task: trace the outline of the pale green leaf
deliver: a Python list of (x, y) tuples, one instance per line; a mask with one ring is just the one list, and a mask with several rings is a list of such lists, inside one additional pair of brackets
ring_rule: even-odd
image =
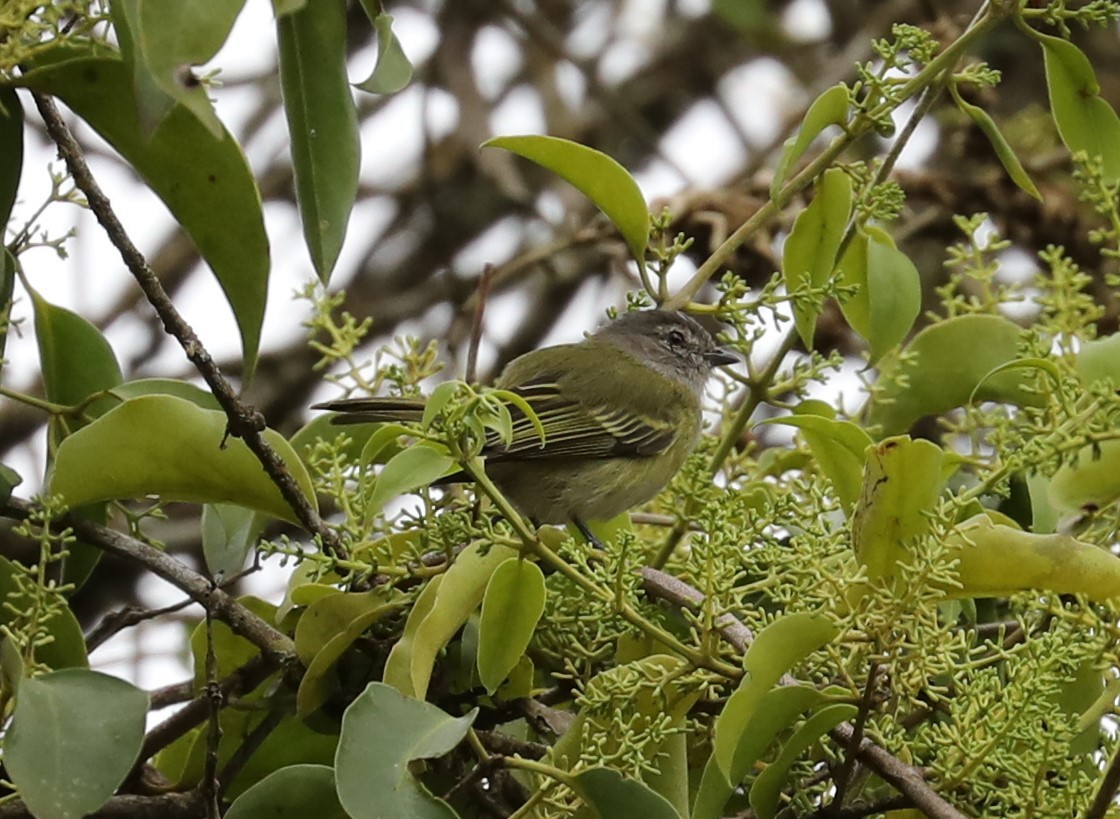
[(532, 637), (544, 608), (546, 595), (544, 575), (535, 562), (519, 558), (510, 558), (497, 567), (488, 582), (483, 600), (479, 628), (478, 666), (479, 678), (489, 693), (495, 692), (523, 655)]

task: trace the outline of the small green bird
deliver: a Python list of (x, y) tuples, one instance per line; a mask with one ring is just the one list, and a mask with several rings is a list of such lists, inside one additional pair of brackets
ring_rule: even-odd
[[(513, 438), (507, 445), (494, 434), (483, 450), (486, 473), (519, 510), (538, 523), (575, 524), (587, 536), (586, 520), (608, 520), (653, 498), (670, 481), (698, 442), (702, 424), (701, 395), (713, 366), (735, 363), (740, 357), (717, 345), (711, 334), (691, 318), (677, 311), (652, 310), (626, 313), (582, 341), (533, 351), (511, 361), (494, 386), (519, 394), (531, 405), (546, 433), (543, 441), (527, 417), (513, 406)], [(424, 404), (423, 398), (357, 398), (326, 402), (315, 407), (339, 412), (335, 424), (420, 420)]]

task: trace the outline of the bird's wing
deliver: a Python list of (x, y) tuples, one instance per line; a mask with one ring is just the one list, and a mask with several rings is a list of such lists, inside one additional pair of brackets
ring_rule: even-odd
[(638, 416), (620, 407), (595, 406), (569, 400), (561, 396), (557, 382), (546, 378), (512, 387), (533, 409), (546, 433), (543, 440), (528, 417), (515, 407), (510, 407), (513, 418), (513, 433), (511, 442), (507, 445), (494, 436), (488, 441), (485, 453), (492, 462), (538, 458), (573, 458), (646, 457), (659, 454), (669, 447), (679, 433), (675, 427), (657, 420)]

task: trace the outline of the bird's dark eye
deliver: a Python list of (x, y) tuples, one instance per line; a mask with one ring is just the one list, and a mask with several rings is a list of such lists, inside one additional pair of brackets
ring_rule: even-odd
[(673, 329), (668, 331), (666, 338), (670, 346), (675, 347), (683, 346), (685, 342), (685, 335), (681, 330)]

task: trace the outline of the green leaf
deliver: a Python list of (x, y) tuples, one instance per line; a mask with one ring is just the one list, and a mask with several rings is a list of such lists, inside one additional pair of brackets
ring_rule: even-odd
[(14, 470), (0, 462), (0, 503), (7, 503), (14, 488), (23, 482), (22, 477)]
[(2, 382), (5, 349), (14, 289), (16, 261), (13, 255), (5, 248), (0, 248), (0, 382)]
[(829, 479), (846, 510), (850, 510), (859, 497), (867, 448), (872, 445), (872, 440), (863, 429), (848, 421), (840, 421), (815, 415), (796, 414), (768, 420), (763, 424), (782, 424), (798, 428), (809, 447), (823, 474)]
[(256, 362), (265, 306), (269, 271), (268, 242), (264, 227), (260, 197), (252, 172), (237, 142), (227, 133), (219, 140), (209, 133), (193, 114), (181, 105), (175, 105), (150, 141), (141, 127), (134, 99), (131, 71), (119, 57), (94, 55), (93, 49), (56, 46), (47, 52), (55, 62), (48, 63), (44, 56), (17, 80), (22, 85), (58, 97), (117, 150), (165, 204), (196, 245), (219, 282), (234, 313), (240, 331), (246, 377), (250, 377)]
[(1120, 387), (1120, 332), (1105, 337), (1093, 339), (1083, 342), (1077, 355), (1076, 364), (1077, 372), (1085, 386), (1089, 386), (1097, 382), (1111, 382), (1114, 388)]
[(750, 803), (759, 819), (773, 819), (777, 812), (781, 793), (793, 764), (805, 751), (823, 735), (844, 721), (853, 718), (858, 712), (858, 707), (850, 704), (834, 704), (824, 708), (806, 720), (784, 747), (778, 757), (761, 772), (750, 789)]
[(1081, 511), (1085, 508), (1103, 508), (1120, 498), (1120, 440), (1106, 440), (1094, 446), (1086, 447), (1079, 452), (1073, 462), (1063, 465), (1051, 478), (1048, 496), (1051, 503), (1058, 509), (1068, 514)]
[(338, 794), (341, 802), (351, 819), (455, 819), (456, 815), (449, 805), (433, 797), (411, 773), (410, 762), (447, 754), (464, 738), (477, 713), (477, 709), (456, 720), (433, 705), (404, 696), (390, 686), (374, 682), (345, 710), (335, 764)]
[(909, 332), (921, 309), (921, 283), (920, 274), (911, 260), (894, 246), (893, 240), (881, 230), (869, 227), (866, 248), (866, 279), (856, 299), (863, 298), (867, 301), (867, 329), (861, 333), (868, 342), (870, 349), (869, 363), (874, 364), (885, 354), (895, 348)]
[(632, 819), (637, 816), (646, 819), (680, 819), (680, 815), (670, 802), (640, 781), (624, 777), (616, 770), (604, 767), (585, 769), (573, 778), (573, 785), (583, 800), (593, 808), (600, 819)]
[(844, 126), (851, 102), (851, 96), (847, 87), (841, 83), (826, 90), (812, 103), (807, 111), (797, 134), (786, 141), (775, 170), (770, 190), (771, 199), (775, 198), (785, 182), (792, 167), (821, 132), (830, 125)]
[(272, 0), (272, 3), (275, 17), (279, 18), (289, 14), (297, 12), (306, 7), (307, 0)]
[(275, 771), (249, 788), (234, 801), (225, 815), (225, 819), (304, 819), (313, 815), (317, 819), (350, 819), (338, 800), (333, 767), (323, 765), (301, 764), (288, 766)]
[(779, 733), (789, 727), (801, 714), (821, 701), (823, 695), (815, 688), (799, 685), (790, 685), (775, 688), (765, 693), (739, 740), (733, 759), (732, 772), (736, 777), (733, 783), (728, 781), (720, 770), (714, 753), (705, 766), (693, 806), (691, 819), (720, 819), (723, 815), (723, 808), (745, 774), (765, 752)]
[(1061, 138), (1072, 154), (1082, 150), (1090, 156), (1100, 156), (1106, 180), (1114, 181), (1120, 178), (1120, 119), (1115, 111), (1100, 95), (1100, 89), (1091, 63), (1085, 54), (1073, 44), (1060, 38), (1038, 34), (1037, 38), (1043, 47), (1051, 110)]
[[(35, 647), (35, 659), (53, 669), (88, 666), (85, 642), (81, 627), (69, 607), (61, 606), (52, 617), (43, 623), (50, 641)], [(16, 624), (17, 616), (12, 610), (25, 611), (32, 607), (32, 601), (21, 593), (15, 577), (17, 573), (26, 574), (26, 570), (0, 555), (0, 626), (8, 627)]]
[(488, 692), (493, 693), (502, 683), (523, 655), (532, 637), (544, 608), (546, 595), (544, 575), (536, 563), (519, 557), (508, 559), (496, 569), (488, 582), (483, 600), (479, 628), (478, 667), (479, 677)]
[[(0, 87), (0, 228), (7, 225), (16, 200), (22, 170), (24, 121), (22, 105), (14, 89), (7, 87)], [(2, 340), (0, 340), (0, 358), (3, 351)], [(4, 302), (0, 302), (1, 310)]]
[[(829, 169), (822, 177), (813, 200), (798, 216), (783, 249), (783, 276), (787, 291), (791, 293), (807, 287), (819, 288), (826, 283), (836, 264), (838, 251), (851, 214), (852, 202), (852, 186), (850, 178), (841, 169)], [(821, 302), (799, 298), (791, 303), (797, 330), (806, 348), (811, 349), (816, 321), (821, 309)]]
[(616, 161), (603, 153), (571, 141), (555, 137), (541, 136), (494, 137), (481, 146), (503, 148), (547, 168), (563, 178), (587, 196), (611, 221), (619, 231), (640, 266), (644, 266), (649, 234), (649, 213), (640, 189), (631, 175)]
[(177, 397), (190, 402), (203, 409), (218, 410), (222, 408), (212, 393), (185, 381), (167, 378), (145, 378), (125, 382), (111, 389), (110, 394), (120, 402), (147, 395), (168, 395)]
[(357, 114), (346, 75), (346, 3), (342, 0), (317, 0), (299, 11), (277, 18), (281, 86), (290, 139), (297, 201), (311, 261), (322, 283), (327, 284), (343, 243), (350, 214), (357, 194), (360, 152)]
[[(482, 545), (475, 543), (462, 550), (449, 570), (442, 575), (442, 581), (430, 598), (417, 600), (406, 624), (404, 634), (392, 650), (386, 664), (384, 680), (404, 693), (421, 698), (425, 697), (437, 657), (482, 601), (488, 584), (499, 565), (517, 554), (509, 547), (493, 545), (483, 553)], [(414, 619), (419, 621), (413, 626)]]
[(1019, 188), (1037, 200), (1042, 201), (1042, 196), (1012, 148), (999, 130), (997, 124), (986, 111), (963, 100), (954, 84), (950, 84), (950, 90), (956, 104), (976, 125), (988, 139), (1001, 163), (1011, 179)]
[[(67, 309), (50, 304), (34, 291), (29, 291), (33, 305), (36, 336), (38, 344), (45, 392), (49, 401), (66, 406), (77, 406), (95, 393), (116, 387), (122, 380), (121, 370), (112, 349), (97, 328), (81, 316)], [(100, 412), (112, 404), (110, 400), (99, 400)], [(67, 419), (73, 426), (81, 426), (79, 421)]]
[(203, 507), (201, 524), (203, 553), (207, 569), (211, 577), (230, 578), (241, 570), (265, 523), (265, 516), (261, 513), (241, 506), (222, 503), (207, 504)]
[(373, 484), (367, 498), (365, 512), (367, 521), (372, 519), (388, 501), (397, 496), (417, 490), (454, 471), (455, 460), (445, 452), (430, 446), (418, 445), (403, 450), (392, 457), (385, 465)]
[(413, 68), (392, 29), (393, 16), (379, 11), (379, 4), (374, 0), (362, 0), (362, 5), (371, 20), (377, 35), (378, 47), (378, 54), (374, 69), (366, 80), (355, 85), (361, 90), (377, 94), (393, 94), (405, 88), (412, 78)]
[(744, 657), (744, 677), (729, 699), (715, 726), (714, 755), (721, 771), (729, 782), (738, 783), (746, 773), (746, 752), (740, 750), (741, 740), (770, 690), (793, 665), (837, 636), (838, 628), (826, 618), (806, 612), (785, 615), (771, 623), (759, 633)]
[[(293, 522), (298, 522), (289, 506), (246, 445), (238, 439), (226, 439), (227, 418), (224, 413), (202, 409), (189, 402), (173, 396), (151, 395), (129, 400), (67, 438), (58, 449), (49, 491), (63, 496), (71, 507), (105, 500), (159, 495), (165, 500), (236, 504)], [(265, 429), (264, 438), (276, 450), (311, 504), (316, 504), (311, 478), (291, 446), (276, 432)]]
[(1002, 372), (992, 377), (987, 376), (996, 368), (1019, 357), (1020, 328), (1008, 319), (998, 316), (971, 314), (954, 317), (930, 326), (918, 333), (905, 349), (907, 356), (888, 355), (881, 363), (879, 385), (867, 411), (868, 426), (880, 426), (884, 436), (906, 431), (919, 419), (927, 415), (939, 414), (967, 403), (972, 395), (979, 401), (995, 401), (1027, 406), (1039, 406), (1045, 397), (1026, 390), (1031, 381), (1023, 371)]
[[(250, 660), (260, 655), (260, 648), (235, 632), (226, 623), (214, 619), (210, 629), (217, 669), (217, 677), (221, 679), (231, 674)], [(205, 620), (197, 623), (190, 635), (189, 640), (194, 670), (194, 683), (197, 691), (203, 691), (206, 681), (207, 629)], [(238, 599), (238, 603), (267, 622), (275, 622), (276, 606), (257, 597), (245, 596)]]
[(12, 725), (4, 741), (4, 764), (28, 810), (38, 819), (76, 819), (99, 809), (128, 775), (140, 751), (149, 701), (146, 693), (123, 681), (88, 669), (66, 669), (23, 680), (21, 685)]
[(307, 667), (297, 693), (297, 716), (306, 718), (326, 702), (332, 692), (333, 679), (328, 675), (345, 652), (373, 623), (401, 607), (404, 601), (396, 594), (388, 597), (382, 589), (364, 593), (328, 595), (315, 601), (301, 617), (296, 630), (296, 651)]
[(858, 559), (867, 568), (870, 579), (893, 576), (895, 565), (907, 555), (905, 542), (926, 533), (930, 520), (927, 514), (935, 504), (944, 482), (942, 467), (944, 453), (940, 447), (926, 440), (911, 440), (907, 435), (886, 439), (869, 450), (864, 475), (862, 492), (852, 518), (852, 543)]

